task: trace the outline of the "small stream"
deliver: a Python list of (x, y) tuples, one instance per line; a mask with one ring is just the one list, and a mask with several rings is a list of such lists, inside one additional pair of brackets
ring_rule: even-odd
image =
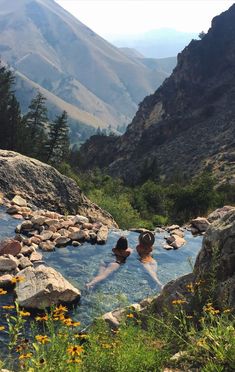
[[(127, 236), (130, 248), (136, 248), (139, 233), (119, 230), (111, 230), (109, 234), (108, 240), (105, 245), (93, 245), (86, 243), (78, 247), (69, 246), (65, 248), (59, 248), (54, 252), (43, 254), (46, 264), (56, 269), (70, 282), (81, 290), (81, 300), (74, 312), (74, 318), (82, 322), (82, 326), (87, 325), (96, 316), (118, 307), (140, 301), (149, 296), (156, 295), (159, 289), (145, 270), (143, 266), (138, 259), (135, 249), (124, 265), (120, 265), (119, 270), (115, 272), (105, 281), (99, 284), (92, 290), (87, 290), (85, 284), (97, 274), (101, 263), (107, 264), (114, 261), (114, 257), (111, 252), (116, 243), (117, 239), (122, 235)], [(201, 247), (202, 240), (201, 236), (193, 237), (190, 232), (185, 232), (185, 238), (187, 242), (181, 249), (168, 251), (164, 250), (162, 246), (165, 242), (164, 237), (165, 234), (156, 234), (153, 256), (158, 264), (158, 276), (161, 282), (165, 284), (171, 280), (192, 271), (191, 267)], [(6, 214), (4, 208), (0, 206), (0, 239), (14, 236), (14, 230), (19, 221), (12, 218)], [(10, 295), (0, 297), (0, 306), (11, 300)]]

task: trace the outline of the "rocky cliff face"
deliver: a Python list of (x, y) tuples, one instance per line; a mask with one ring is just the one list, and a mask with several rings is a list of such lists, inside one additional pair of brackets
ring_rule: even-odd
[(62, 175), (54, 168), (37, 160), (10, 151), (0, 150), (0, 191), (6, 198), (11, 199), (16, 194), (20, 195), (25, 198), (27, 202), (38, 207), (61, 213), (80, 214), (91, 218), (94, 220), (98, 220), (106, 225), (116, 227), (117, 225), (109, 213), (106, 212), (93, 203), (85, 196), (77, 185), (73, 180)]
[(123, 177), (128, 183), (134, 183), (139, 180), (142, 170), (157, 162), (161, 177), (170, 178), (172, 173), (179, 172), (191, 176), (204, 169), (212, 169), (221, 180), (229, 175), (231, 179), (234, 171), (235, 149), (234, 135), (235, 131), (235, 83), (235, 4), (229, 10), (214, 18), (210, 29), (202, 40), (193, 40), (178, 56), (178, 63), (172, 74), (154, 94), (145, 98), (125, 134), (110, 145), (107, 139), (103, 138), (103, 149), (99, 149), (99, 155), (97, 159), (94, 154), (98, 137), (94, 137), (83, 146), (82, 151), (85, 160), (83, 165), (88, 166), (102, 165), (102, 161), (107, 153), (112, 153), (108, 166), (109, 173)]

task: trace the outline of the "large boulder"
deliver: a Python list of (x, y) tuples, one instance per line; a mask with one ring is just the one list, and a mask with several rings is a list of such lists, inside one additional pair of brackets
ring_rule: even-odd
[(20, 275), (24, 280), (16, 284), (16, 289), (17, 301), (21, 307), (22, 306), (26, 308), (37, 309), (44, 309), (60, 303), (72, 303), (80, 298), (80, 291), (69, 283), (62, 275), (51, 267), (47, 267), (43, 265), (40, 265), (36, 268), (28, 267), (20, 272)]
[(205, 232), (209, 226), (210, 224), (210, 222), (204, 217), (197, 217), (197, 218), (192, 220), (191, 223), (192, 227), (193, 227), (197, 229), (199, 233)]
[(214, 222), (220, 219), (221, 218), (231, 210), (235, 209), (235, 207), (233, 206), (224, 206), (224, 207), (216, 209), (216, 210), (209, 214), (207, 218), (210, 223)]
[(153, 301), (151, 305), (156, 312), (160, 312), (167, 308), (174, 309), (171, 302), (177, 299), (186, 300), (185, 304), (190, 310), (191, 298), (193, 297), (192, 288), (196, 288), (198, 283), (202, 283), (201, 291), (205, 290), (205, 295), (208, 295), (208, 290), (211, 290), (217, 306), (222, 308), (225, 306), (235, 309), (235, 209), (231, 209), (229, 212), (212, 224), (209, 227), (205, 234), (202, 245), (202, 248), (197, 257), (194, 267), (193, 273), (184, 276), (172, 281), (165, 285), (162, 292)]
[(22, 199), (26, 200), (28, 204), (32, 204), (40, 208), (58, 212), (63, 214), (67, 212), (74, 215), (78, 214), (87, 217), (93, 222), (100, 221), (104, 224), (110, 227), (118, 227), (110, 214), (100, 208), (89, 200), (81, 191), (81, 190), (73, 180), (61, 174), (54, 168), (37, 160), (27, 157), (12, 151), (0, 150), (0, 190), (7, 199), (11, 200), (16, 194), (21, 196), (21, 198), (17, 197), (17, 204), (22, 203)]

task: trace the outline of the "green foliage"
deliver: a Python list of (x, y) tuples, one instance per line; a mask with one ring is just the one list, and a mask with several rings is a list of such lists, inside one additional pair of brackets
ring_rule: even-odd
[(69, 130), (67, 122), (67, 113), (64, 111), (61, 115), (56, 117), (55, 121), (49, 124), (49, 132), (48, 136), (49, 138), (47, 148), (48, 146), (47, 153), (47, 159), (46, 159), (48, 163), (57, 164), (68, 159), (69, 153)]

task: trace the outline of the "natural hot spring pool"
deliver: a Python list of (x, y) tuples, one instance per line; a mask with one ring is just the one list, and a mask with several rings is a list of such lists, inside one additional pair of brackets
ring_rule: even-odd
[[(72, 247), (60, 248), (51, 253), (44, 253), (44, 259), (47, 265), (52, 267), (61, 272), (64, 277), (81, 290), (81, 301), (75, 311), (74, 318), (80, 321), (85, 326), (96, 316), (111, 310), (117, 307), (137, 302), (146, 297), (157, 294), (159, 289), (139, 262), (137, 254), (134, 249), (132, 254), (127, 260), (125, 264), (108, 279), (98, 285), (95, 289), (88, 291), (84, 285), (97, 274), (101, 261), (112, 262), (114, 259), (111, 252), (112, 247), (114, 247), (117, 240), (121, 235), (125, 235), (128, 239), (130, 247), (135, 248), (138, 238), (138, 234), (133, 232), (117, 230), (112, 230), (109, 234), (107, 244), (102, 246), (97, 245), (93, 245), (86, 243), (79, 247)], [(158, 276), (161, 282), (165, 284), (171, 280), (176, 278), (191, 271), (190, 262), (194, 263), (197, 254), (201, 247), (202, 237), (193, 237), (190, 232), (186, 232), (185, 237), (187, 244), (178, 250), (167, 251), (162, 248), (164, 234), (156, 234), (156, 240), (154, 246), (154, 257), (158, 263)], [(14, 236), (14, 228), (20, 222), (13, 219), (4, 212), (4, 208), (0, 208), (0, 239), (9, 236)], [(0, 305), (6, 304), (6, 296), (1, 296), (5, 298), (0, 298)]]

